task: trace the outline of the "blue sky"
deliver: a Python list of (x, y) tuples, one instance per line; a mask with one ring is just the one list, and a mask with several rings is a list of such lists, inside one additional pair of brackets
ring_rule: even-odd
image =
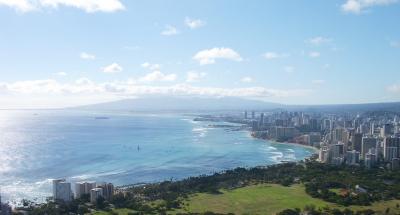
[(288, 104), (322, 104), (400, 101), (400, 2), (393, 0), (333, 0), (329, 1), (313, 0), (292, 1), (278, 0), (231, 1), (227, 0), (212, 1), (208, 0), (149, 0), (143, 1), (109, 0), (0, 0), (0, 108), (14, 108), (61, 107), (152, 95), (179, 96), (198, 96), (211, 97), (234, 96)]

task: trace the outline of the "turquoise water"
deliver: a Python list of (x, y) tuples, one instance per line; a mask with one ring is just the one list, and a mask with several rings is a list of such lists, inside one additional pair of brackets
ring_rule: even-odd
[(120, 185), (144, 182), (153, 182), (172, 179), (181, 179), (185, 177), (211, 173), (237, 167), (247, 167), (277, 163), (283, 160), (300, 160), (312, 154), (314, 150), (295, 145), (278, 144), (252, 138), (247, 131), (234, 131), (224, 128), (209, 128), (210, 122), (193, 122), (192, 117), (175, 114), (98, 113), (92, 112), (67, 111), (0, 111), (0, 185), (3, 199), (17, 200), (23, 198), (27, 198), (41, 201), (51, 194), (51, 178), (65, 178), (72, 182), (84, 180), (105, 181)]

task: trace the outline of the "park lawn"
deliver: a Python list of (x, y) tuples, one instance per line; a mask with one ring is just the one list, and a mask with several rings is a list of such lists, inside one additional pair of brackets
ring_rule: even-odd
[[(188, 212), (199, 213), (209, 211), (220, 213), (233, 213), (237, 215), (244, 214), (266, 214), (274, 214), (288, 208), (298, 208), (302, 209), (307, 205), (313, 205), (317, 208), (321, 208), (326, 207), (344, 209), (344, 207), (339, 205), (327, 202), (320, 199), (313, 198), (306, 193), (304, 185), (296, 184), (288, 187), (275, 184), (264, 184), (260, 185), (256, 185), (230, 190), (221, 190), (222, 194), (209, 194), (201, 193), (192, 195), (188, 199), (183, 201), (182, 209), (169, 211), (168, 214), (186, 213)], [(384, 214), (387, 208), (390, 208), (390, 214), (400, 214), (400, 208), (397, 208), (397, 204), (400, 204), (400, 200), (390, 200), (392, 201), (377, 202), (369, 206), (349, 206), (350, 209), (357, 211), (368, 209), (372, 209), (379, 214)], [(114, 209), (113, 211), (120, 215), (126, 215), (130, 212), (135, 212), (129, 209)], [(111, 213), (105, 212), (94, 212), (93, 215), (108, 215)], [(161, 201), (153, 202), (152, 206), (158, 205)]]
[[(134, 212), (134, 210), (128, 209), (113, 209), (113, 212), (115, 212), (119, 215), (128, 215), (129, 212)], [(91, 215), (108, 215), (111, 213), (104, 211), (98, 211), (91, 213)]]
[(252, 214), (274, 214), (288, 208), (298, 208), (302, 209), (306, 205), (314, 204), (316, 207), (333, 206), (335, 205), (322, 200), (313, 198), (306, 194), (305, 191), (304, 186), (296, 184), (289, 187), (273, 184), (264, 184), (262, 185), (257, 185), (231, 190), (222, 190), (222, 194), (197, 194), (190, 197), (189, 200), (185, 201), (185, 204), (181, 210), (174, 211), (174, 213), (183, 212), (203, 212), (210, 211), (218, 213)]
[(377, 212), (377, 214), (385, 214), (387, 208), (390, 208), (390, 214), (400, 214), (400, 200), (392, 200), (388, 201), (375, 202), (370, 206), (350, 206), (349, 208), (356, 211), (368, 209), (371, 209)]
[[(306, 193), (304, 185), (298, 184), (287, 187), (275, 184), (265, 184), (261, 185), (257, 185), (231, 190), (222, 190), (222, 194), (205, 194), (203, 193), (192, 195), (188, 200), (184, 201), (184, 205), (181, 210), (172, 211), (171, 214), (182, 212), (203, 212), (210, 211), (218, 213), (251, 214), (275, 214), (285, 209), (294, 208), (298, 208), (302, 209), (307, 205), (313, 205), (317, 208), (322, 208), (326, 206), (343, 210), (345, 207), (332, 203), (327, 202), (320, 199), (313, 198)], [(377, 202), (369, 206), (350, 206), (349, 208), (355, 211), (370, 209), (374, 210), (379, 214), (383, 214), (389, 207), (392, 214), (400, 214), (400, 210), (397, 206), (400, 202), (400, 200), (390, 200), (392, 201)]]

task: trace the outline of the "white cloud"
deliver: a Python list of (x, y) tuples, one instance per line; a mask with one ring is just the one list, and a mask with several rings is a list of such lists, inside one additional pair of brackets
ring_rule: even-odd
[(321, 54), (319, 52), (313, 51), (309, 53), (309, 56), (313, 58), (316, 58), (320, 57)]
[(206, 76), (206, 73), (202, 72), (189, 71), (188, 73), (187, 71), (187, 75), (186, 82), (196, 82), (200, 80)]
[(154, 82), (159, 81), (166, 82), (175, 81), (177, 77), (176, 74), (165, 74), (159, 71), (155, 71), (148, 74), (143, 77), (139, 78), (139, 82)]
[(379, 6), (392, 4), (398, 2), (398, 0), (346, 0), (346, 2), (341, 6), (342, 10), (346, 12), (358, 14), (362, 12), (368, 8), (375, 6)]
[(19, 12), (26, 12), (30, 11), (35, 10), (35, 6), (33, 5), (31, 1), (25, 0), (0, 0), (0, 6), (2, 5), (10, 7), (14, 9)]
[(225, 48), (221, 47), (223, 48), (215, 48), (199, 51), (193, 58), (193, 59), (198, 61), (201, 65), (212, 64), (216, 63), (216, 59), (224, 59), (236, 61), (240, 61), (244, 60), (242, 58), (237, 52), (230, 48)]
[(331, 65), (327, 63), (323, 65), (322, 68), (326, 70), (332, 67), (331, 66)]
[(295, 68), (291, 66), (286, 66), (283, 68), (286, 73), (293, 73), (295, 70)]
[(67, 73), (63, 72), (58, 72), (53, 74), (56, 74), (54, 75), (61, 76), (67, 76)]
[(331, 43), (332, 41), (332, 39), (324, 37), (318, 36), (317, 37), (311, 38), (308, 40), (306, 41), (309, 43), (313, 45), (318, 45), (316, 46), (328, 43)]
[(123, 71), (123, 69), (120, 65), (116, 63), (112, 63), (112, 64), (107, 66), (103, 68), (102, 69), (103, 72), (106, 73), (117, 73)]
[(95, 55), (84, 52), (83, 51), (80, 55), (80, 58), (86, 60), (94, 60), (96, 58)]
[(400, 85), (397, 85), (395, 84), (387, 87), (387, 91), (393, 93), (400, 93)]
[(176, 27), (170, 25), (166, 25), (164, 30), (161, 33), (161, 35), (168, 36), (170, 36), (178, 34), (179, 32)]
[(146, 62), (140, 65), (144, 68), (146, 68), (152, 70), (159, 70), (161, 67), (161, 65), (157, 64), (152, 64), (148, 62)]
[(185, 25), (192, 29), (196, 29), (201, 27), (205, 25), (206, 23), (203, 21), (199, 19), (192, 19), (188, 17), (186, 17), (185, 20)]
[(93, 94), (97, 95), (104, 94), (112, 94), (118, 96), (136, 96), (152, 94), (173, 95), (194, 95), (222, 97), (226, 96), (259, 98), (284, 97), (304, 96), (309, 94), (312, 90), (304, 89), (294, 89), (288, 90), (272, 89), (261, 87), (235, 88), (201, 87), (196, 87), (186, 84), (178, 84), (167, 86), (160, 86), (138, 85), (137, 82), (125, 81), (120, 81), (97, 83), (87, 78), (81, 78), (72, 83), (61, 83), (55, 80), (50, 79), (44, 80), (39, 80), (21, 81), (9, 83), (0, 83), (0, 87), (3, 93), (25, 94), (29, 95), (38, 94), (48, 95), (53, 94), (59, 95), (64, 94)]
[(242, 81), (240, 82), (249, 83), (253, 82), (253, 78), (249, 77), (244, 77), (240, 80)]
[(325, 80), (317, 79), (319, 80), (312, 80), (312, 83), (314, 84), (321, 85), (319, 84), (324, 84), (325, 82)]
[(123, 4), (118, 0), (0, 0), (0, 5), (4, 5), (12, 8), (20, 12), (26, 12), (43, 9), (52, 8), (56, 9), (62, 6), (71, 7), (83, 10), (88, 13), (101, 12), (114, 12), (120, 10), (124, 10), (125, 8)]
[(288, 57), (290, 55), (283, 53), (269, 52), (265, 52), (267, 53), (263, 54), (263, 57), (269, 60), (275, 59)]
[(400, 48), (400, 42), (398, 41), (391, 41), (390, 44), (390, 46), (396, 48)]

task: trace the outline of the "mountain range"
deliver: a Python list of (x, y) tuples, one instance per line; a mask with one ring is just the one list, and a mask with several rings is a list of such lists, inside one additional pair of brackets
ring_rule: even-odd
[(280, 109), (296, 111), (324, 111), (328, 112), (337, 111), (359, 112), (372, 111), (391, 111), (400, 112), (400, 102), (380, 103), (356, 104), (345, 104), (323, 105), (288, 105), (276, 103), (233, 97), (212, 98), (194, 97), (161, 97), (150, 96), (140, 98), (126, 99), (115, 101), (77, 107), (73, 109), (96, 110), (125, 111), (211, 111), (234, 110), (265, 110)]

